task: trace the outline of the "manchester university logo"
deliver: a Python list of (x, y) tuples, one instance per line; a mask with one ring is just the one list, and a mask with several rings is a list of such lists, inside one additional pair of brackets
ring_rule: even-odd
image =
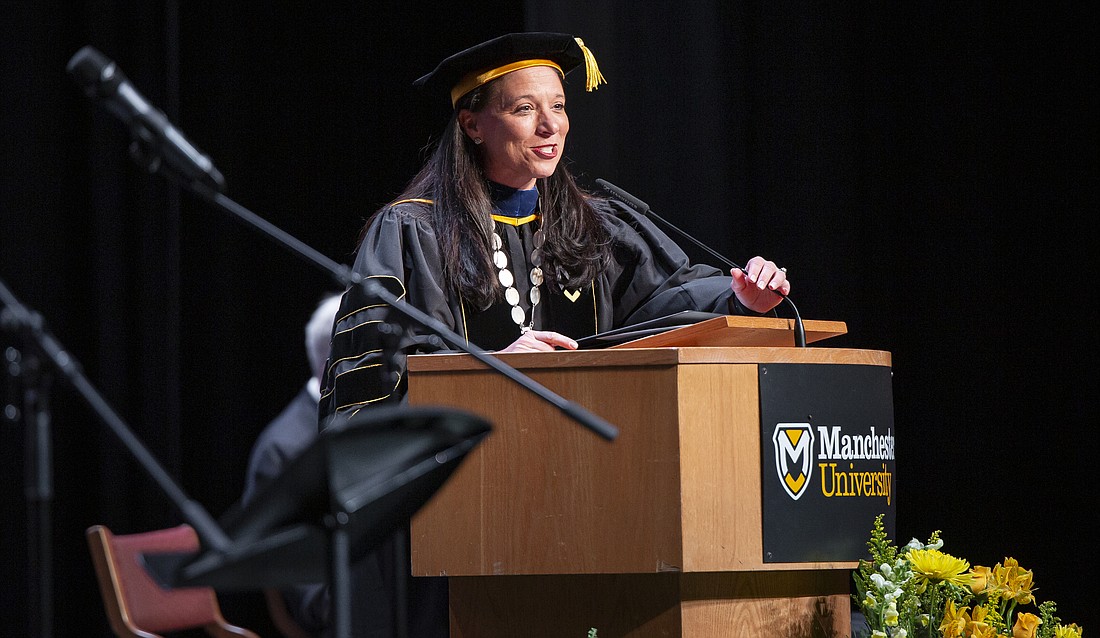
[(799, 499), (809, 486), (813, 461), (814, 438), (811, 426), (807, 423), (777, 423), (772, 438), (774, 446), (776, 470), (781, 484), (788, 495), (795, 500)]
[(866, 553), (866, 531), (877, 514), (885, 514), (884, 524), (891, 533), (896, 509), (894, 501), (894, 441), (890, 368), (884, 366), (836, 364), (776, 364), (761, 365), (758, 371), (760, 413), (758, 430), (762, 531), (762, 556), (764, 563), (789, 563), (855, 561)]

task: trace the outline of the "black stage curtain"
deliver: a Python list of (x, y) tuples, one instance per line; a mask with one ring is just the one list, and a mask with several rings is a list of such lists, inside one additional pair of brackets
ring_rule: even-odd
[[(595, 1), (583, 3), (364, 3), (337, 11), (290, 3), (48, 2), (0, 2), (0, 276), (83, 365), (87, 375), (186, 491), (216, 516), (237, 502), (248, 448), (262, 427), (293, 396), (308, 375), (300, 331), (329, 280), (269, 241), (131, 163), (124, 128), (82, 96), (63, 70), (71, 54), (87, 43), (104, 52), (226, 174), (229, 196), (337, 261), (348, 261), (362, 220), (411, 178), (448, 111), (413, 94), (408, 85), (447, 54), (496, 34), (524, 29), (575, 32), (592, 48), (610, 83), (591, 95), (571, 89), (572, 129), (567, 154), (583, 183), (600, 176), (624, 188), (737, 262), (761, 253), (789, 268), (803, 317), (847, 321), (850, 333), (834, 345), (889, 350), (894, 354), (900, 537), (942, 531), (950, 553), (989, 565), (1011, 554), (1036, 572), (1040, 598), (1057, 600), (1064, 618), (1095, 625), (1097, 616), (1079, 584), (1079, 515), (1094, 508), (1088, 489), (1096, 443), (1095, 305), (1088, 198), (1096, 183), (1095, 62), (1092, 25), (1058, 2), (1025, 9), (973, 3), (950, 7), (855, 3), (821, 8), (800, 3)], [(123, 533), (176, 524), (180, 516), (72, 391), (56, 381), (51, 395), (55, 490), (51, 534), (57, 637), (108, 633), (82, 532), (100, 522)], [(37, 635), (35, 536), (23, 490), (27, 451), (21, 422), (9, 419), (0, 424), (2, 482), (0, 624), (14, 634)], [(240, 623), (262, 623), (248, 600), (228, 601)]]

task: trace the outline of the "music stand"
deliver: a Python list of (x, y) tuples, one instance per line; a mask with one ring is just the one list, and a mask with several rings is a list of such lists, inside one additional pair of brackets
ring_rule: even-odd
[(220, 524), (230, 541), (226, 549), (207, 548), (192, 554), (145, 554), (148, 571), (165, 587), (210, 586), (220, 590), (245, 590), (329, 581), (336, 637), (350, 634), (350, 565), (404, 524), (441, 487), (465, 457), (492, 429), (487, 420), (459, 410), (432, 407), (378, 406), (324, 429), (313, 443), (247, 505), (224, 516)]

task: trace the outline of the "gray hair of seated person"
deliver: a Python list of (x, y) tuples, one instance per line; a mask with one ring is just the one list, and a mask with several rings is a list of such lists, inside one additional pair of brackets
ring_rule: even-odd
[(322, 378), (324, 370), (330, 351), (331, 336), (334, 322), (341, 300), (341, 294), (332, 294), (327, 296), (318, 304), (305, 328), (305, 345), (311, 372), (315, 378)]

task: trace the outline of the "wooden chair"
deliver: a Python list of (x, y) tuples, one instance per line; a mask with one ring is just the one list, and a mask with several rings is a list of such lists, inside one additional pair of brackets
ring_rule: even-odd
[(313, 638), (312, 634), (308, 632), (293, 618), (281, 594), (275, 589), (268, 588), (263, 590), (268, 615), (278, 631), (286, 638)]
[(162, 638), (160, 634), (200, 628), (214, 638), (259, 638), (251, 631), (228, 623), (223, 617), (214, 589), (206, 587), (163, 589), (146, 572), (141, 562), (141, 554), (152, 552), (189, 552), (199, 550), (198, 537), (189, 525), (141, 533), (115, 536), (106, 526), (97, 525), (88, 529), (86, 533), (100, 589), (111, 628), (119, 638)]

